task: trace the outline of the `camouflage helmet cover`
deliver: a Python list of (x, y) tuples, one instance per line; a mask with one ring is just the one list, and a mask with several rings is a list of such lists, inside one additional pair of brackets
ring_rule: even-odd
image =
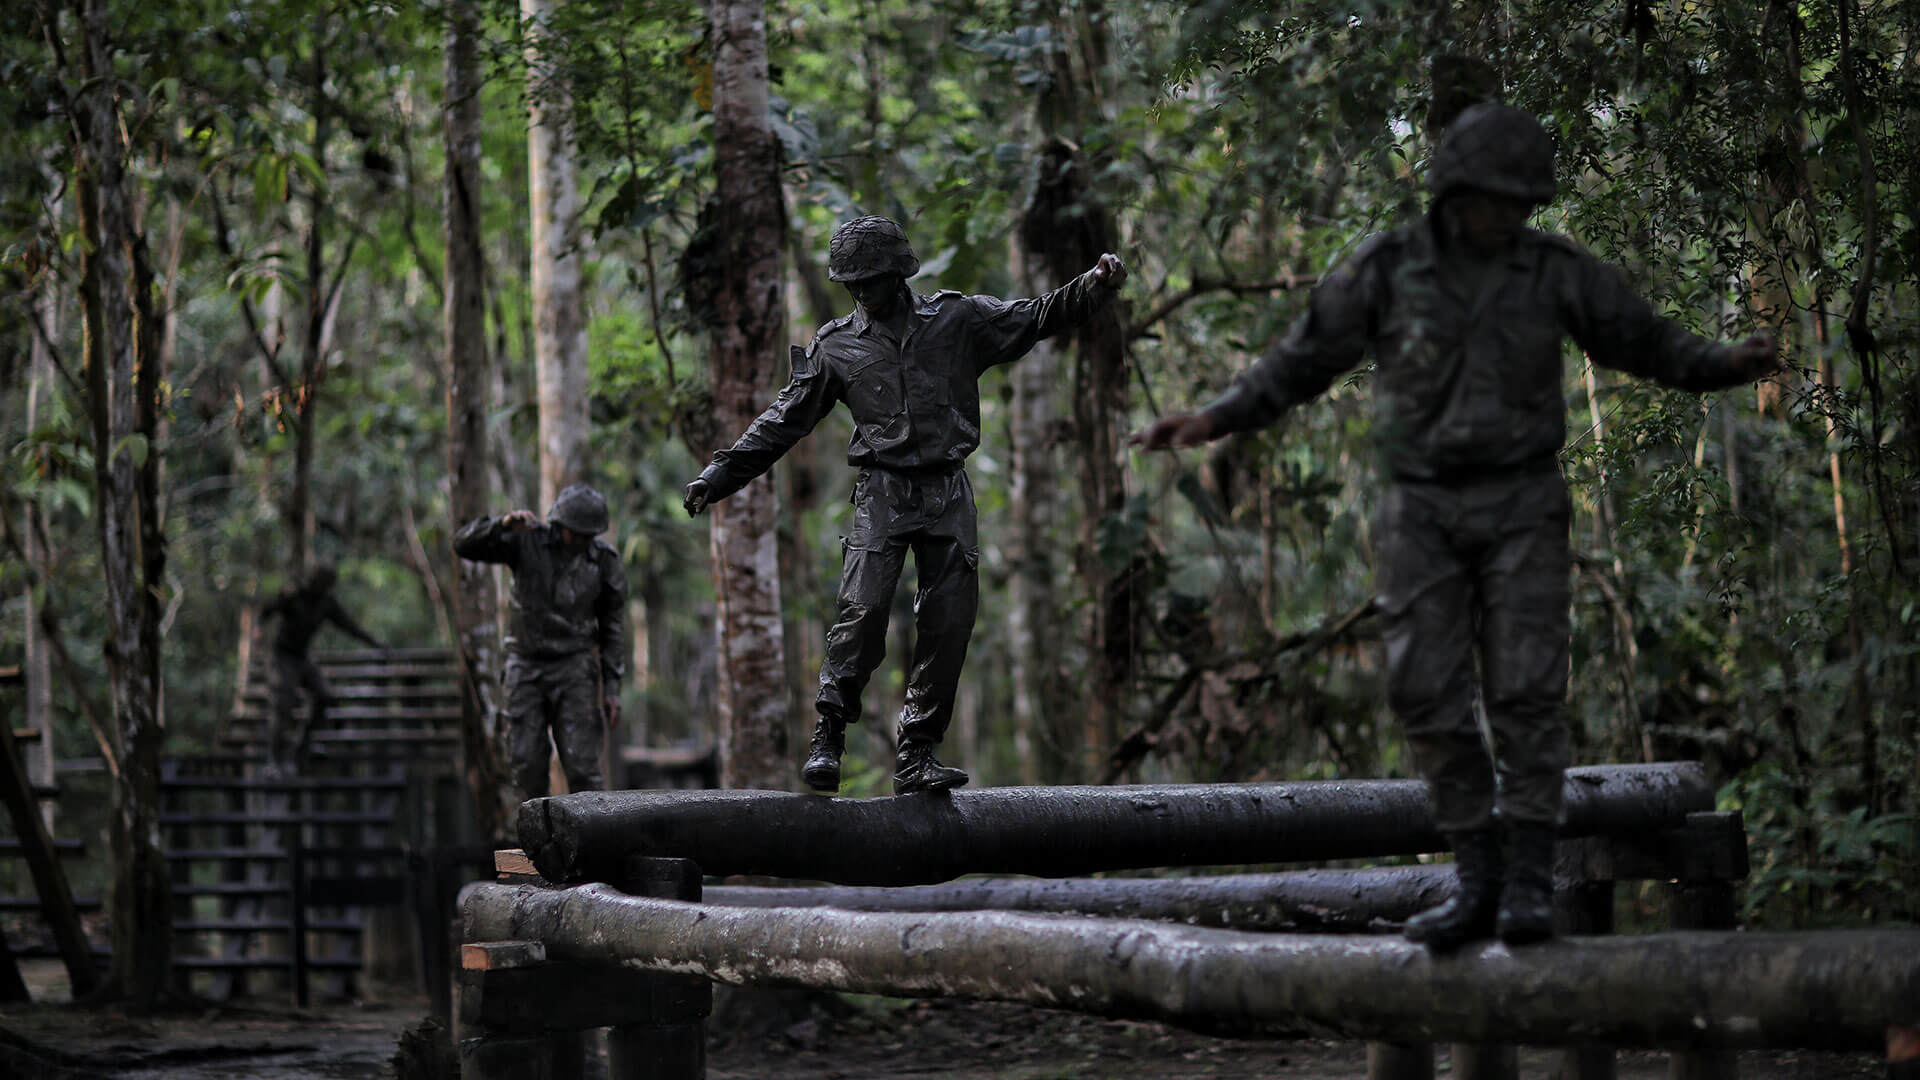
[(594, 535), (605, 531), (609, 524), (609, 515), (605, 498), (596, 490), (584, 484), (575, 484), (563, 489), (558, 495), (548, 515), (549, 520), (574, 532), (586, 535)]
[(829, 243), (828, 278), (834, 282), (845, 282), (892, 274), (908, 279), (918, 272), (920, 263), (911, 248), (903, 227), (889, 218), (869, 215), (847, 221), (836, 229)]
[(1466, 109), (1448, 126), (1433, 157), (1429, 172), (1429, 189), (1436, 200), (1464, 187), (1535, 204), (1551, 203), (1556, 193), (1553, 141), (1542, 125), (1529, 112), (1499, 103), (1481, 103)]

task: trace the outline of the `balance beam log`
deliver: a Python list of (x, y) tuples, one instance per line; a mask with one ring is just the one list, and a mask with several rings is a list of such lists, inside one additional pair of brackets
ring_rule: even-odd
[(1488, 943), (1442, 957), (1392, 937), (1254, 934), (1126, 920), (1076, 919), (1008, 913), (861, 913), (824, 909), (748, 909), (635, 897), (601, 884), (562, 889), (476, 882), (462, 893), (465, 941), (539, 940), (552, 959), (694, 975), (735, 985), (775, 985), (908, 997), (941, 996), (1012, 1002), (1117, 1017), (1154, 1019), (1215, 1033), (1381, 1040), (1649, 1047), (1883, 1049), (1888, 1028), (1920, 1020), (1920, 930), (1773, 933), (1680, 932), (1638, 937), (1564, 938), (1515, 950)]
[[(1446, 849), (1433, 825), (1422, 781), (1367, 780), (1256, 784), (991, 788), (857, 800), (768, 791), (609, 791), (533, 799), (521, 805), (517, 821), (520, 843), (545, 879), (558, 883), (613, 880), (629, 855), (692, 859), (705, 874), (788, 877), (854, 885), (913, 885), (945, 881), (970, 874), (1025, 874), (1056, 878), (1151, 866), (1236, 865), (1409, 855)], [(1584, 767), (1567, 772), (1565, 836), (1671, 829), (1684, 824), (1687, 813), (1712, 809), (1714, 795), (1698, 762)]]
[(989, 910), (1162, 920), (1201, 926), (1266, 931), (1361, 933), (1395, 929), (1411, 915), (1443, 902), (1454, 890), (1454, 872), (1450, 864), (1362, 869), (1331, 869), (1200, 877), (1111, 879), (978, 878), (939, 884), (900, 887), (723, 885), (706, 887), (703, 899), (717, 905), (741, 907), (828, 907), (853, 911), (943, 912)]

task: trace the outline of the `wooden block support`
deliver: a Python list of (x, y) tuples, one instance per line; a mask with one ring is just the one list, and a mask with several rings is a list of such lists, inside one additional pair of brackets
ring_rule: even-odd
[(547, 884), (524, 851), (520, 849), (497, 849), (494, 853), (494, 863), (497, 880), (503, 883), (514, 884)]
[(462, 969), (457, 975), (459, 1020), (469, 1028), (490, 1028), (512, 1033), (583, 1030), (633, 1024), (669, 1026), (702, 1022), (712, 1009), (712, 987), (706, 980), (647, 972), (611, 965), (590, 965), (561, 962), (530, 962), (522, 966), (468, 967), (469, 962), (491, 965), (516, 963), (513, 952), (481, 953), (472, 942), (462, 948)]
[[(1564, 935), (1602, 935), (1614, 933), (1614, 883), (1610, 881), (1573, 882), (1555, 893), (1557, 931)], [(1557, 1052), (1551, 1075), (1557, 1080), (1614, 1080), (1616, 1073), (1615, 1051), (1610, 1047), (1586, 1045), (1563, 1048)]]
[(1433, 1046), (1429, 1043), (1398, 1043), (1374, 1041), (1367, 1044), (1367, 1080), (1434, 1080), (1435, 1074)]
[(1477, 1044), (1457, 1043), (1452, 1045), (1450, 1077), (1454, 1080), (1519, 1080), (1518, 1056), (1516, 1046), (1501, 1044)]
[[(1670, 921), (1674, 929), (1731, 930), (1737, 925), (1737, 908), (1733, 884), (1729, 881), (1683, 880), (1668, 885)], [(1723, 1050), (1673, 1052), (1669, 1061), (1669, 1080), (1738, 1080), (1737, 1056), (1732, 1052)]]
[[(703, 1080), (705, 1074), (706, 1017), (711, 1013), (712, 984), (699, 976), (663, 976), (660, 989), (705, 1004), (695, 1016), (658, 1007), (635, 1022), (612, 1026), (608, 1036), (608, 1080)], [(703, 879), (699, 866), (689, 859), (640, 856), (628, 856), (620, 865), (619, 879), (611, 884), (632, 895), (696, 902), (702, 899)]]
[(463, 971), (504, 970), (529, 967), (547, 963), (545, 943), (537, 941), (502, 941), (496, 942), (462, 944), (460, 951), (460, 966)]

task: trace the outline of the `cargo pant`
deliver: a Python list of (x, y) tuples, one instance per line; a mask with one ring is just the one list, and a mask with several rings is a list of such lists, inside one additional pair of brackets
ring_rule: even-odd
[(549, 731), (570, 791), (605, 790), (599, 759), (605, 739), (605, 722), (601, 709), (599, 659), (591, 649), (556, 658), (530, 658), (509, 654), (505, 671), (508, 746), (513, 780), (522, 798), (535, 798), (549, 794)]
[(862, 692), (885, 655), (890, 609), (908, 551), (912, 551), (918, 580), (915, 598), (915, 637), (905, 699), (896, 734), (899, 741), (938, 743), (949, 724), (978, 606), (977, 518), (970, 481), (963, 467), (909, 475), (872, 467), (859, 471), (853, 494), (854, 522), (845, 540), (836, 618), (827, 635), (816, 706), (821, 715), (852, 723), (860, 718)]
[[(1563, 777), (1572, 749), (1564, 711), (1570, 659), (1570, 500), (1556, 465), (1550, 462), (1538, 469), (1452, 484), (1394, 481), (1386, 486), (1374, 525), (1375, 559), (1391, 707), (1405, 732), (1415, 765), (1427, 781), (1437, 826), (1446, 833), (1487, 828), (1496, 812), (1504, 823), (1559, 825), (1563, 807)], [(1491, 737), (1491, 756), (1475, 714), (1476, 695), (1484, 706)]]

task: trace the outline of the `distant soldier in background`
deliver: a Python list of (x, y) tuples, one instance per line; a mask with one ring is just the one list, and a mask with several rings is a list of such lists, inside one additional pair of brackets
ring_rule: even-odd
[(906, 285), (920, 265), (900, 224), (884, 217), (864, 216), (841, 224), (828, 244), (828, 279), (845, 284), (858, 307), (821, 327), (807, 348), (792, 348), (792, 381), (729, 450), (724, 448), (686, 489), (684, 508), (695, 516), (758, 477), (844, 400), (855, 424), (847, 462), (857, 469), (852, 528), (845, 539), (836, 620), (828, 632), (816, 703), (818, 717), (802, 776), (816, 791), (838, 790), (846, 726), (860, 719), (862, 691), (884, 656), (891, 603), (910, 549), (918, 577), (914, 652), (908, 670), (905, 706), (898, 721), (894, 793), (945, 790), (968, 782), (966, 771), (941, 764), (933, 754), (949, 724), (977, 610), (977, 514), (964, 460), (980, 445), (979, 377), (992, 367), (1017, 360), (1042, 340), (1074, 329), (1110, 302), (1127, 274), (1118, 257), (1104, 253), (1090, 270), (1043, 297), (1011, 300), (946, 291), (921, 296)]
[(607, 731), (619, 724), (619, 688), (626, 669), (628, 583), (617, 551), (596, 537), (610, 526), (606, 499), (590, 486), (575, 484), (560, 492), (544, 524), (529, 510), (517, 509), (501, 517), (481, 517), (459, 529), (453, 547), (463, 559), (507, 565), (513, 572), (505, 677), (509, 750), (514, 783), (524, 799), (549, 793), (549, 731), (570, 791), (605, 790), (599, 762)]
[[(323, 624), (330, 622), (376, 650), (386, 648), (348, 615), (332, 594), (338, 573), (332, 564), (317, 564), (303, 584), (280, 593), (262, 609), (261, 618), (278, 618), (279, 622), (272, 644), (272, 714), (268, 739), (269, 760), (277, 771), (305, 756), (313, 729), (323, 725), (327, 708), (333, 699), (324, 674), (311, 655), (311, 643)], [(306, 723), (296, 726), (295, 715), (301, 690), (306, 692), (311, 705)]]
[[(1147, 449), (1191, 446), (1272, 423), (1373, 353), (1374, 431), (1383, 485), (1372, 536), (1390, 701), (1428, 786), (1437, 822), (1456, 854), (1458, 886), (1451, 900), (1408, 921), (1405, 936), (1440, 952), (1495, 934), (1514, 945), (1551, 937), (1552, 857), (1571, 747), (1564, 709), (1570, 662), (1570, 501), (1557, 457), (1565, 441), (1562, 345), (1570, 337), (1597, 363), (1693, 392), (1726, 388), (1760, 378), (1776, 370), (1774, 343), (1762, 335), (1729, 346), (1702, 339), (1654, 312), (1620, 273), (1565, 238), (1524, 227), (1526, 219), (1557, 192), (1552, 138), (1532, 116), (1510, 106), (1480, 103), (1459, 114), (1438, 145), (1428, 175), (1434, 204), (1425, 218), (1367, 240), (1314, 290), (1306, 314), (1221, 397), (1197, 413), (1165, 417), (1132, 438)], [(1490, 756), (1475, 714), (1476, 697), (1483, 702), (1493, 742)]]

